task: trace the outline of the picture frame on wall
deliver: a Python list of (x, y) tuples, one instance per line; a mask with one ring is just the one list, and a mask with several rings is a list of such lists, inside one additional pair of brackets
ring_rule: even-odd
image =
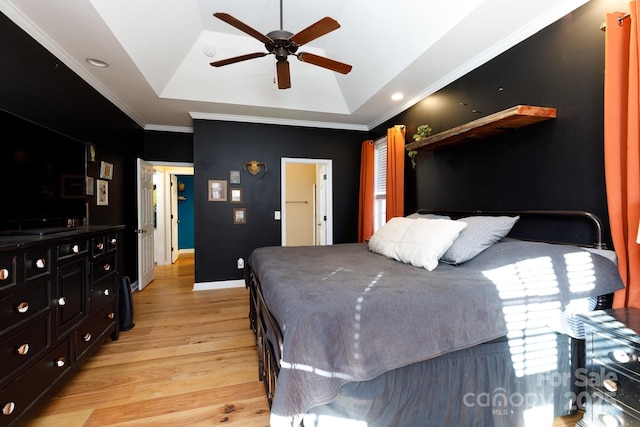
[(113, 164), (103, 161), (101, 161), (100, 166), (100, 178), (111, 180), (113, 176)]
[(233, 211), (233, 223), (236, 224), (246, 224), (246, 208), (234, 208)]
[(242, 195), (242, 188), (231, 188), (230, 191), (230, 203), (242, 203), (243, 198)]
[(100, 179), (96, 180), (97, 186), (97, 195), (96, 204), (99, 206), (108, 206), (108, 181)]
[(86, 177), (86, 185), (85, 194), (89, 196), (93, 196), (94, 194), (94, 178), (92, 177)]
[(208, 201), (227, 201), (227, 180), (208, 180)]
[(230, 173), (230, 184), (240, 184), (240, 171), (238, 170), (231, 170)]

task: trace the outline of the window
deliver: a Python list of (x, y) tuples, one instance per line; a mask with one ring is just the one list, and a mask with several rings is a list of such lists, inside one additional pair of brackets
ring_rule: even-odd
[(387, 164), (387, 138), (383, 137), (375, 142), (374, 157), (374, 232), (386, 223), (386, 186)]

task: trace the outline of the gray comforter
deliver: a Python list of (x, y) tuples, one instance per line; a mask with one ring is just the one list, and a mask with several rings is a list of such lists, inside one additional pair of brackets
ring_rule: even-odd
[(365, 244), (343, 244), (319, 247), (268, 247), (256, 249), (247, 261), (260, 282), (264, 298), (284, 335), (283, 353), (271, 418), (271, 426), (297, 426), (303, 414), (312, 407), (330, 402), (335, 397), (340, 386), (348, 382), (370, 380), (386, 371), (469, 347), (509, 334), (516, 334), (530, 326), (526, 311), (535, 311), (537, 320), (541, 313), (560, 310), (571, 300), (610, 293), (623, 287), (616, 268), (610, 260), (574, 246), (516, 241), (503, 241), (489, 248), (467, 263), (456, 266), (441, 264), (431, 272), (372, 253)]

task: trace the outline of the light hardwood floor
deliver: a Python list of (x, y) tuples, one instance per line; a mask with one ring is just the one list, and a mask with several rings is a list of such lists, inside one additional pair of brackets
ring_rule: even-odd
[(248, 291), (243, 288), (192, 292), (194, 277), (193, 255), (181, 256), (175, 265), (157, 267), (154, 281), (142, 291), (133, 293), (135, 328), (121, 333), (118, 341), (109, 340), (31, 422), (28, 427), (125, 426), (213, 426), (256, 427), (269, 425), (269, 409), (263, 385), (258, 379), (257, 356), (248, 318)]

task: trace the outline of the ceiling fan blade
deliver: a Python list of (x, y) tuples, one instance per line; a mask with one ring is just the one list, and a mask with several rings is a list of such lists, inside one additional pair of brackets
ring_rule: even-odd
[(256, 53), (247, 54), (230, 58), (212, 62), (209, 64), (215, 67), (219, 67), (247, 60), (262, 57), (269, 54), (266, 52), (254, 52)]
[(343, 74), (347, 74), (352, 70), (352, 66), (347, 64), (313, 54), (306, 52), (301, 52), (296, 55), (300, 61), (309, 63), (315, 65)]
[(254, 29), (236, 18), (226, 13), (218, 12), (213, 14), (214, 16), (230, 25), (251, 36), (264, 43), (272, 42), (271, 38), (270, 38)]
[(276, 65), (277, 67), (277, 80), (279, 89), (287, 89), (291, 87), (290, 74), (289, 62), (285, 60), (283, 61), (277, 61)]
[(299, 46), (305, 44), (341, 27), (338, 22), (329, 17), (325, 17), (308, 27), (290, 37), (289, 40), (298, 45)]

